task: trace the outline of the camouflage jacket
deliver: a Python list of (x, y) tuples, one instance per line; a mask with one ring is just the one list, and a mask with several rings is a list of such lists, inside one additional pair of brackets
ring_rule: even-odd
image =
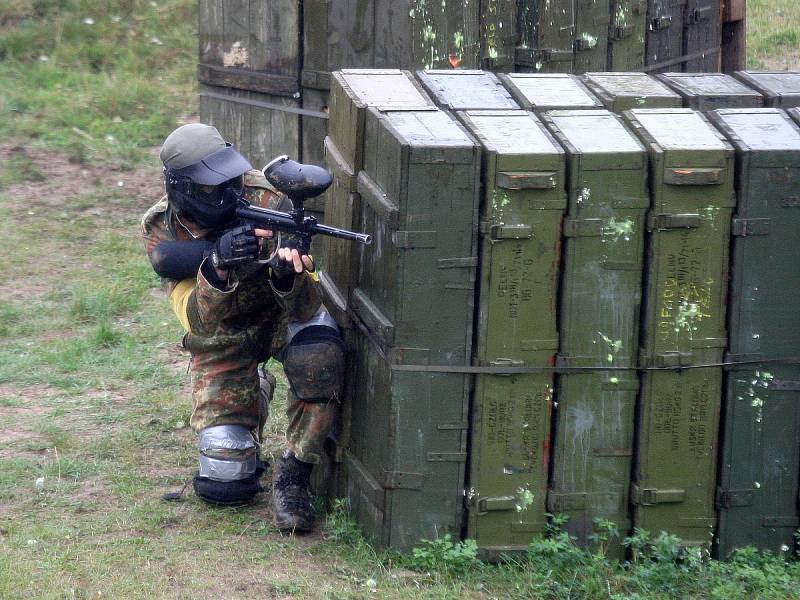
[[(295, 276), (292, 289), (285, 292), (275, 288), (269, 276), (268, 267), (260, 261), (233, 268), (227, 289), (216, 289), (199, 270), (196, 277), (180, 281), (162, 278), (162, 287), (169, 297), (174, 311), (188, 332), (184, 342), (190, 351), (220, 349), (233, 345), (244, 346), (263, 359), (274, 353), (275, 344), (281, 345), (279, 338), (286, 321), (304, 321), (310, 319), (321, 307), (321, 295), (316, 274), (310, 273)], [(215, 233), (204, 229), (169, 210), (168, 200), (164, 197), (143, 216), (141, 227), (148, 257), (159, 242), (169, 240), (214, 239)], [(257, 206), (286, 210), (290, 207), (289, 200), (275, 191), (258, 170), (252, 170), (245, 174), (245, 192), (247, 201)], [(264, 254), (268, 254), (273, 248), (267, 247)]]

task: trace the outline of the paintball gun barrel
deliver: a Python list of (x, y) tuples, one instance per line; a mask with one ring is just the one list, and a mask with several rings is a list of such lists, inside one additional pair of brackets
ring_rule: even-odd
[(242, 199), (236, 209), (236, 215), (242, 220), (252, 224), (257, 227), (288, 233), (304, 251), (308, 251), (313, 236), (319, 234), (352, 241), (356, 241), (366, 245), (371, 244), (372, 240), (370, 235), (337, 228), (319, 223), (315, 217), (305, 215), (304, 202), (323, 193), (332, 184), (332, 175), (326, 170), (318, 166), (298, 163), (284, 155), (273, 160), (262, 169), (267, 181), (291, 200), (293, 208), (290, 212), (285, 212), (257, 207)]

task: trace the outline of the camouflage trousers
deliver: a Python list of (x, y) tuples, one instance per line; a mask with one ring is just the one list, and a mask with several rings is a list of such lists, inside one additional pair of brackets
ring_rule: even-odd
[[(250, 340), (238, 337), (206, 339), (189, 334), (184, 339), (184, 345), (192, 354), (191, 365), (193, 409), (189, 425), (197, 432), (209, 426), (228, 424), (241, 425), (251, 430), (259, 440), (263, 440), (263, 431), (268, 415), (269, 403), (275, 388), (275, 378), (264, 370), (264, 377), (259, 376), (259, 365), (270, 357), (277, 357), (283, 345), (283, 335), (269, 336), (268, 343), (255, 344)], [(304, 402), (297, 399), (290, 388), (287, 393), (286, 412), (287, 417), (286, 444), (302, 462), (316, 463), (320, 462), (325, 440), (338, 414), (338, 399), (332, 399), (326, 402)]]

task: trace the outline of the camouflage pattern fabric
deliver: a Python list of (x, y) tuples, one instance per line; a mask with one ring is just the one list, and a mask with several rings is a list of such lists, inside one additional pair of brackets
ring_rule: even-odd
[[(286, 293), (278, 290), (271, 284), (266, 264), (250, 263), (232, 269), (229, 290), (220, 290), (211, 285), (199, 271), (186, 308), (190, 331), (183, 337), (183, 345), (191, 354), (192, 397), (193, 407), (190, 423), (195, 432), (214, 425), (237, 424), (252, 430), (260, 441), (267, 413), (264, 395), (260, 393), (258, 367), (262, 362), (279, 355), (284, 345), (286, 326), (289, 321), (306, 321), (321, 309), (321, 294), (315, 275), (307, 273), (295, 276), (294, 287)], [(325, 438), (334, 420), (338, 401), (309, 404), (297, 401), (291, 392), (286, 404), (289, 420), (287, 443), (299, 459), (308, 462), (318, 462)], [(148, 257), (159, 242), (169, 240), (215, 239), (215, 232), (200, 228), (182, 215), (174, 214), (165, 196), (145, 214), (142, 221), (142, 232)], [(285, 210), (291, 206), (290, 201), (270, 187), (260, 171), (252, 170), (245, 175), (245, 199), (257, 206)], [(162, 288), (169, 297), (180, 281), (162, 278)], [(264, 250), (264, 259), (275, 247), (271, 245)]]

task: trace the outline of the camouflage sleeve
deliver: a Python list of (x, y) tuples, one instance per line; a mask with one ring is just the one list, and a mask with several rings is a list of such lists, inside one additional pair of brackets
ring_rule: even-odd
[[(174, 236), (170, 232), (166, 220), (166, 214), (168, 202), (165, 195), (145, 213), (141, 222), (141, 233), (148, 258), (152, 265), (152, 253), (156, 246), (162, 241), (169, 241), (174, 240)], [(169, 298), (180, 281), (161, 277), (161, 284), (162, 289)]]
[(271, 282), (272, 289), (278, 302), (288, 315), (289, 321), (303, 322), (312, 318), (318, 311), (322, 302), (322, 296), (318, 276), (314, 273), (305, 272), (294, 276), (293, 287), (288, 291), (281, 291)]
[(189, 326), (189, 331), (196, 335), (206, 337), (213, 336), (233, 303), (238, 282), (234, 279), (226, 290), (215, 288), (206, 278), (203, 273), (203, 265), (198, 272), (196, 286), (186, 302), (186, 320)]

